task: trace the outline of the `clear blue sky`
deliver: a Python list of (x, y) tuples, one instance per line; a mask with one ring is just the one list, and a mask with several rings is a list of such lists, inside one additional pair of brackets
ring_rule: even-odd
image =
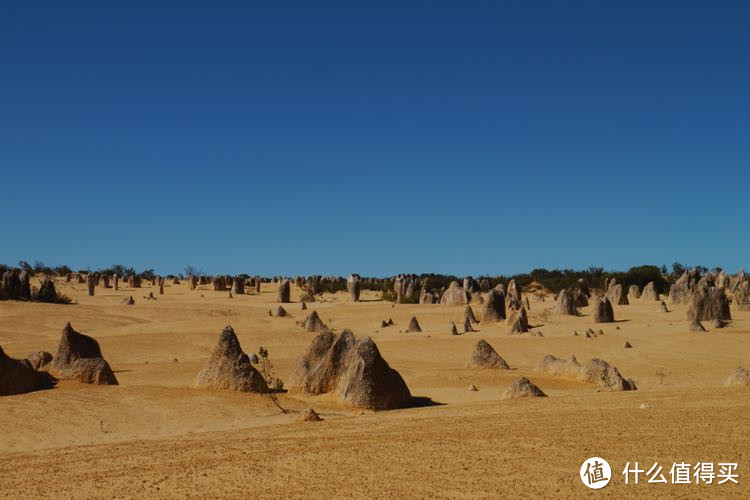
[(15, 265), (19, 259), (95, 269), (117, 263), (175, 274), (189, 263), (210, 273), (345, 274), (387, 275), (402, 272), (438, 272), (473, 275), (522, 272), (537, 268), (601, 266), (616, 270), (639, 264), (698, 264), (749, 269), (750, 89), (750, 2), (597, 1), (199, 2), (5, 2), (0, 8), (0, 161), (3, 211), (0, 262)]

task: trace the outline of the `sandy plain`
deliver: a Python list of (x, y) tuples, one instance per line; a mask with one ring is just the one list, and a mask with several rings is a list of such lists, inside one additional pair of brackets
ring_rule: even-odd
[[(290, 318), (268, 317), (268, 310), (276, 307), (276, 284), (266, 283), (261, 292), (233, 297), (204, 285), (191, 292), (186, 285), (166, 285), (165, 294), (150, 302), (144, 298), (154, 287), (97, 289), (94, 297), (87, 296), (84, 285), (56, 282), (58, 290), (76, 300), (75, 306), (0, 301), (0, 345), (12, 357), (21, 358), (38, 349), (55, 353), (64, 323), (98, 340), (121, 385), (91, 386), (62, 381), (55, 389), (0, 398), (0, 496), (10, 498), (296, 497), (329, 498), (369, 497), (388, 498), (608, 497), (750, 498), (750, 390), (723, 385), (734, 367), (750, 365), (750, 312), (732, 310), (732, 326), (703, 333), (688, 332), (684, 306), (670, 304), (671, 313), (660, 313), (657, 302), (632, 301), (628, 306), (615, 306), (616, 324), (594, 324), (589, 307), (578, 318), (552, 314), (553, 301), (531, 297), (530, 323), (544, 336), (509, 335), (507, 324), (479, 325), (477, 332), (451, 337), (449, 323), (463, 324), (463, 307), (393, 304), (379, 300), (379, 294), (363, 290), (361, 303), (348, 303), (346, 294), (327, 295), (311, 306), (330, 327), (373, 338), (387, 362), (401, 373), (420, 405), (384, 413), (348, 409), (329, 396), (280, 395), (280, 403), (292, 411), (282, 415), (265, 396), (193, 389), (194, 379), (225, 325), (233, 326), (246, 353), (266, 346), (278, 374), (287, 381), (296, 359), (314, 337), (295, 324), (307, 316), (298, 303), (286, 304)], [(621, 473), (627, 461), (647, 467), (658, 461), (667, 480), (673, 462), (738, 462), (739, 484), (650, 484), (626, 485)], [(601, 393), (589, 384), (533, 371), (545, 354), (605, 359), (638, 384), (637, 392)], [(600, 491), (588, 490), (578, 476), (582, 462), (592, 456), (604, 457), (612, 467), (612, 482)], [(472, 369), (465, 366), (479, 338), (486, 339), (513, 368), (508, 371)], [(523, 374), (546, 392), (549, 398), (500, 400), (502, 389)], [(325, 420), (321, 422), (296, 422), (299, 411), (312, 406)], [(418, 318), (424, 333), (401, 333), (413, 314)], [(605, 334), (594, 338), (572, 335), (590, 327)], [(134, 295), (135, 306), (120, 305), (126, 295)], [(395, 326), (380, 329), (380, 321), (391, 317)], [(301, 291), (293, 286), (292, 301), (296, 301)]]

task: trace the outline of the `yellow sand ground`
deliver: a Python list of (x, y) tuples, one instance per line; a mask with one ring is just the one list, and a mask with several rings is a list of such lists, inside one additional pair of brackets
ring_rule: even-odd
[[(349, 303), (343, 293), (309, 305), (334, 329), (350, 328), (358, 336), (372, 336), (389, 364), (400, 372), (414, 395), (434, 404), (388, 412), (359, 411), (344, 407), (328, 396), (281, 395), (280, 402), (293, 411), (282, 415), (265, 396), (192, 389), (193, 381), (225, 325), (232, 324), (246, 352), (266, 347), (279, 375), (288, 380), (295, 362), (313, 337), (294, 324), (307, 316), (298, 303), (284, 305), (292, 317), (268, 317), (268, 310), (275, 307), (276, 285), (265, 284), (261, 293), (233, 297), (201, 287), (191, 292), (185, 285), (167, 285), (164, 295), (151, 302), (144, 299), (153, 288), (97, 289), (94, 297), (87, 296), (83, 286), (57, 282), (58, 289), (77, 301), (76, 306), (0, 302), (0, 345), (11, 356), (21, 358), (38, 349), (55, 353), (63, 325), (70, 320), (76, 330), (97, 338), (121, 385), (108, 387), (61, 382), (56, 389), (0, 398), (0, 496), (9, 498), (86, 497), (447, 497), (612, 497), (750, 498), (750, 390), (722, 385), (735, 366), (750, 367), (750, 312), (734, 311), (732, 327), (701, 334), (687, 331), (684, 306), (671, 305), (672, 313), (659, 313), (657, 303), (634, 301), (630, 306), (615, 306), (617, 324), (595, 325), (588, 307), (579, 318), (549, 314), (553, 301), (531, 302), (530, 321), (545, 337), (509, 336), (507, 324), (479, 325), (479, 332), (451, 337), (448, 322), (455, 321), (461, 331), (463, 307), (393, 305), (379, 301), (376, 293), (363, 292), (363, 303)], [(628, 460), (649, 467), (658, 460), (668, 481), (672, 462), (739, 462), (739, 484), (683, 485), (653, 484), (625, 485), (620, 473)], [(533, 368), (545, 354), (605, 359), (638, 383), (638, 392), (598, 393), (592, 385), (536, 373)], [(613, 468), (612, 482), (600, 491), (588, 490), (577, 476), (582, 462), (592, 456), (604, 457)], [(477, 339), (485, 338), (514, 369), (507, 371), (469, 369), (465, 367)], [(542, 399), (500, 400), (500, 393), (515, 377), (526, 375), (550, 396)], [(296, 423), (299, 410), (313, 406), (325, 420), (317, 423)], [(414, 314), (425, 332), (418, 334), (400, 333)], [(605, 335), (589, 339), (571, 334), (592, 327)], [(381, 330), (380, 321), (391, 317), (397, 325)], [(134, 306), (119, 305), (127, 294), (135, 297)], [(466, 390), (471, 383), (480, 388), (477, 393)]]

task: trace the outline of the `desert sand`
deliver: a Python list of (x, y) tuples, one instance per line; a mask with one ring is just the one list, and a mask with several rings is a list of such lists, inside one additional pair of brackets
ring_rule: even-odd
[[(750, 390), (723, 384), (736, 366), (750, 366), (750, 311), (733, 310), (731, 326), (702, 333), (688, 331), (684, 305), (670, 304), (670, 313), (659, 312), (659, 302), (632, 300), (630, 305), (614, 305), (616, 323), (594, 324), (590, 307), (581, 308), (581, 317), (554, 315), (552, 296), (543, 302), (530, 295), (529, 323), (544, 336), (508, 335), (508, 324), (476, 325), (477, 332), (450, 336), (451, 320), (462, 330), (464, 306), (390, 304), (379, 300), (379, 294), (364, 289), (361, 303), (349, 302), (345, 293), (329, 295), (301, 310), (299, 303), (285, 304), (289, 317), (270, 317), (267, 310), (276, 308), (277, 284), (265, 283), (260, 294), (236, 295), (169, 283), (155, 301), (144, 297), (158, 290), (144, 282), (143, 288), (98, 289), (92, 298), (83, 285), (56, 280), (56, 287), (78, 303), (66, 305), (0, 301), (0, 345), (11, 357), (22, 358), (39, 349), (55, 353), (63, 326), (70, 321), (77, 331), (95, 337), (121, 385), (95, 386), (62, 381), (53, 389), (0, 398), (0, 496), (9, 498), (74, 497), (455, 497), (613, 497), (749, 498), (750, 490)], [(378, 412), (355, 410), (341, 405), (332, 395), (281, 394), (278, 401), (291, 412), (282, 415), (265, 395), (193, 389), (194, 380), (225, 326), (232, 325), (246, 353), (266, 347), (279, 377), (288, 381), (295, 362), (314, 336), (295, 324), (313, 310), (336, 332), (348, 327), (359, 337), (372, 336), (389, 365), (399, 371), (420, 404), (412, 408)], [(625, 484), (621, 473), (626, 461), (648, 467), (659, 461), (666, 477), (673, 462), (738, 462), (739, 484), (703, 485)], [(546, 354), (605, 359), (638, 384), (637, 392), (599, 392), (590, 384), (533, 371)], [(599, 492), (585, 488), (578, 475), (582, 462), (592, 456), (604, 457), (612, 467), (613, 481)], [(466, 368), (477, 340), (484, 339), (509, 363), (511, 370)], [(502, 391), (518, 376), (527, 376), (550, 397), (501, 400)], [(312, 406), (324, 420), (320, 422), (298, 422), (299, 413)], [(403, 333), (412, 315), (418, 317), (423, 333)], [(572, 335), (588, 328), (605, 332), (595, 338)], [(381, 329), (381, 320), (392, 318), (396, 325)], [(133, 295), (135, 305), (121, 305), (121, 299)], [(302, 292), (292, 285), (291, 298), (294, 303)]]

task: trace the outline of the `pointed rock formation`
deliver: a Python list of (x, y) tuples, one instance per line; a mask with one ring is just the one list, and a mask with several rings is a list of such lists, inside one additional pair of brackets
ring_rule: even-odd
[(200, 388), (218, 390), (229, 390), (243, 392), (266, 393), (268, 389), (266, 382), (256, 368), (252, 364), (249, 357), (242, 349), (235, 333), (231, 326), (227, 326), (221, 333), (217, 344), (212, 353), (196, 377), (195, 387)]
[(516, 334), (525, 333), (529, 331), (529, 327), (527, 314), (525, 308), (522, 307), (518, 310), (513, 310), (509, 316), (508, 321), (511, 325), (510, 334)]
[(511, 279), (508, 285), (506, 296), (506, 304), (509, 309), (519, 309), (522, 305), (522, 299), (520, 287), (518, 287), (514, 279)]
[(506, 389), (502, 395), (502, 399), (512, 399), (526, 397), (546, 397), (546, 394), (538, 387), (525, 377), (520, 377), (510, 384)]
[(134, 299), (131, 294), (131, 296), (126, 297), (121, 300), (121, 304), (124, 305), (134, 305), (135, 303)]
[(506, 369), (510, 368), (506, 361), (495, 351), (490, 344), (483, 339), (481, 339), (477, 342), (468, 364), (469, 367), (480, 368)]
[(98, 342), (94, 339), (86, 335), (76, 332), (68, 321), (63, 330), (57, 353), (50, 367), (57, 378), (68, 380), (73, 380), (83, 383), (106, 385), (118, 385), (118, 382), (110, 366), (103, 357)]
[(304, 327), (305, 332), (319, 332), (327, 329), (327, 327), (322, 321), (319, 317), (317, 311), (312, 311), (305, 320)]
[(450, 330), (451, 335), (457, 335), (459, 334), (456, 326), (454, 322), (451, 321), (451, 332)]
[(376, 410), (381, 410), (406, 407), (411, 403), (411, 395), (408, 388), (399, 373), (390, 367), (382, 357), (375, 343), (368, 337), (358, 340), (350, 330), (344, 330), (339, 336), (329, 331), (321, 332), (312, 342), (308, 349), (298, 360), (290, 382), (291, 390), (311, 394), (320, 394), (334, 392), (347, 406)]
[(572, 292), (568, 289), (562, 289), (558, 294), (555, 307), (555, 311), (557, 314), (577, 316), (579, 314), (577, 309), (575, 300)]
[(276, 313), (276, 317), (285, 317), (288, 315), (287, 311), (282, 307), (284, 306), (279, 305), (277, 308)]
[(631, 300), (636, 300), (641, 298), (641, 294), (642, 294), (640, 287), (638, 285), (634, 284), (629, 287), (628, 292), (628, 299)]
[(655, 288), (655, 282), (650, 282), (644, 287), (639, 299), (646, 301), (655, 301), (659, 300), (659, 295)]
[(596, 297), (594, 304), (594, 322), (601, 323), (614, 322), (614, 313), (612, 305), (608, 297)]
[(39, 291), (36, 294), (36, 300), (42, 302), (52, 303), (57, 302), (58, 298), (57, 292), (56, 292), (53, 280), (49, 276), (45, 276), (40, 285)]
[(487, 299), (482, 306), (482, 322), (486, 323), (497, 322), (506, 318), (505, 297), (502, 292), (501, 292), (496, 289), (492, 289), (487, 295)]
[(660, 306), (660, 312), (665, 313), (666, 313), (670, 312), (665, 302), (663, 301), (661, 301)]
[(407, 333), (417, 333), (422, 332), (422, 330), (415, 316), (413, 316), (410, 320), (410, 321), (406, 330)]

